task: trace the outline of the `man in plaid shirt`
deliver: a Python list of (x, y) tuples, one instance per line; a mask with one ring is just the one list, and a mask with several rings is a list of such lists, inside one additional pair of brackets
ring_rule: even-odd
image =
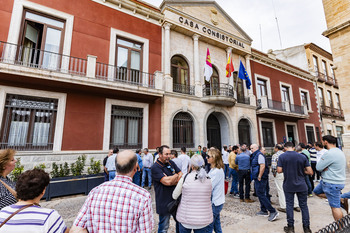
[(137, 158), (134, 152), (127, 150), (118, 154), (118, 158), (116, 162), (116, 167), (117, 175), (113, 180), (104, 183), (93, 189), (89, 194), (85, 202), (73, 224), (71, 231), (75, 233), (82, 232), (96, 233), (99, 232), (116, 232), (120, 233), (127, 232), (151, 232), (154, 224), (151, 196), (149, 192), (142, 188), (132, 183), (132, 178), (137, 170)]

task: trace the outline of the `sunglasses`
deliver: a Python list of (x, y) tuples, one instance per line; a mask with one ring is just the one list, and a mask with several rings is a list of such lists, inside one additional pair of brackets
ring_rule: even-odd
[(206, 157), (208, 158), (212, 158), (214, 156), (207, 155)]

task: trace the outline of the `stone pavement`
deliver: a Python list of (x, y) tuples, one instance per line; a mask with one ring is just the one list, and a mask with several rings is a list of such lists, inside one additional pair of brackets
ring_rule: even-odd
[[(224, 232), (247, 233), (268, 233), (275, 232), (273, 233), (283, 232), (283, 228), (286, 224), (286, 213), (280, 213), (276, 221), (272, 222), (267, 221), (267, 217), (257, 216), (255, 214), (259, 209), (259, 203), (256, 197), (251, 198), (257, 202), (251, 203), (242, 203), (237, 199), (227, 195), (225, 204), (221, 214), (221, 221)], [(74, 196), (59, 198), (55, 198), (48, 202), (44, 201), (40, 202), (41, 206), (55, 209), (60, 213), (68, 227), (71, 226), (80, 208), (83, 204), (86, 198), (83, 194)], [(327, 201), (316, 196), (308, 198), (308, 203), (310, 215), (311, 228), (313, 232), (315, 232), (332, 222), (333, 220), (330, 208)], [(273, 207), (278, 207), (278, 199), (276, 196), (276, 190), (274, 182), (270, 174), (270, 193), (272, 196)], [(294, 212), (295, 224), (295, 232), (302, 232), (301, 212)], [(175, 223), (172, 219), (171, 222), (169, 232), (175, 232)], [(154, 231), (156, 232), (158, 220), (158, 215), (154, 212), (155, 222), (155, 227)], [(151, 192), (153, 200), (153, 210), (155, 211), (154, 191), (152, 188)], [(346, 184), (350, 184), (350, 173), (348, 173)], [(350, 185), (346, 185), (344, 192), (350, 191)], [(315, 183), (316, 186), (319, 183)]]

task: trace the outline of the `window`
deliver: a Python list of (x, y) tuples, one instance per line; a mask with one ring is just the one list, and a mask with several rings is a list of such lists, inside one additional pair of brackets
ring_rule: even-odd
[(332, 69), (330, 69), (331, 73), (333, 79), (335, 80), (335, 72), (333, 68), (333, 66), (332, 64), (330, 68)]
[(328, 73), (327, 72), (327, 68), (326, 61), (322, 60), (322, 65), (323, 73), (327, 78)]
[(308, 93), (304, 91), (301, 91), (301, 102), (302, 106), (306, 106), (308, 111), (310, 110), (309, 104), (308, 101)]
[(320, 105), (323, 106), (324, 106), (324, 100), (323, 89), (322, 88), (318, 88), (318, 92), (320, 101)]
[(241, 119), (239, 122), (238, 126), (239, 138), (239, 144), (245, 144), (249, 145), (251, 144), (250, 133), (250, 125), (248, 120), (246, 119)]
[(319, 141), (320, 143), (321, 139), (319, 127), (316, 127), (316, 129), (317, 141)]
[(122, 38), (117, 37), (117, 50), (116, 54), (117, 58), (116, 60), (117, 72), (117, 80), (135, 83), (142, 83), (142, 77), (141, 73), (142, 67), (142, 44), (129, 40)]
[(173, 56), (171, 60), (171, 74), (173, 78), (173, 82), (174, 84), (178, 84), (185, 85), (186, 86), (190, 84), (189, 75), (189, 67), (185, 59), (179, 56)]
[(307, 140), (308, 143), (312, 143), (312, 145), (315, 141), (314, 127), (312, 126), (306, 126)]
[(134, 108), (121, 106), (117, 106), (113, 105), (111, 111), (111, 125), (110, 148), (117, 147), (125, 149), (136, 149), (142, 147), (143, 110), (142, 108)]
[(313, 56), (314, 69), (317, 74), (319, 72), (318, 63), (318, 58), (315, 56)]
[(266, 147), (273, 147), (275, 143), (274, 142), (273, 125), (273, 123), (272, 122), (268, 122), (262, 121), (261, 124), (262, 124), (262, 128), (263, 144)]
[(220, 87), (219, 74), (217, 68), (214, 66), (212, 66), (213, 70), (213, 73), (211, 77), (210, 82), (209, 82), (205, 80), (206, 91), (206, 95), (219, 95), (220, 93)]
[(336, 100), (336, 108), (340, 110), (341, 109), (340, 98), (339, 94), (337, 93), (335, 94)]
[(328, 102), (330, 107), (333, 108), (332, 94), (331, 91), (327, 91)]
[(283, 86), (281, 87), (282, 93), (282, 101), (285, 102), (290, 102), (290, 100), (289, 87), (285, 86)]
[(243, 80), (237, 77), (238, 81), (237, 79), (237, 99), (243, 99), (244, 97), (244, 91)]
[(339, 146), (342, 146), (343, 148), (343, 143), (342, 136), (344, 132), (343, 131), (343, 127), (341, 126), (336, 126), (336, 130), (338, 141)]
[(263, 96), (267, 96), (267, 84), (266, 80), (258, 79), (257, 80), (257, 91), (258, 99), (259, 99)]
[(9, 147), (18, 150), (52, 150), (53, 146), (54, 135), (57, 111), (58, 101), (57, 99), (53, 99), (36, 97), (8, 94), (7, 93), (1, 133), (1, 149), (7, 148)]
[(19, 43), (21, 46), (18, 52), (18, 60), (27, 65), (34, 65), (49, 69), (55, 70), (59, 67), (60, 63), (62, 44), (65, 25), (65, 22), (62, 20), (48, 16), (28, 10), (25, 10), (24, 13), (23, 25), (23, 29), (22, 36)]
[(193, 132), (193, 120), (189, 113), (180, 112), (174, 117), (173, 124), (173, 147), (176, 148), (180, 148), (184, 146), (188, 148), (192, 148), (194, 147)]

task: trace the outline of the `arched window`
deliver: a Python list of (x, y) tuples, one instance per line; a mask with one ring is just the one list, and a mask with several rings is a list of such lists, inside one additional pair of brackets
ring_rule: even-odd
[(178, 84), (186, 85), (190, 85), (189, 78), (189, 67), (187, 63), (183, 57), (176, 55), (172, 57), (171, 62), (171, 74), (173, 79), (173, 83)]
[(194, 147), (194, 143), (193, 134), (194, 136), (193, 129), (193, 120), (190, 114), (184, 112), (180, 112), (174, 117), (173, 124), (173, 147), (176, 148), (180, 148), (184, 146), (188, 148), (192, 148)]
[(250, 128), (250, 124), (248, 120), (246, 119), (241, 119), (239, 122), (238, 126), (239, 138), (239, 144), (247, 143), (245, 144), (249, 145), (251, 144)]
[(220, 82), (219, 81), (219, 74), (215, 66), (212, 66), (213, 69), (213, 73), (211, 77), (210, 82), (209, 82), (205, 80), (205, 82), (206, 86), (217, 87), (218, 87)]

